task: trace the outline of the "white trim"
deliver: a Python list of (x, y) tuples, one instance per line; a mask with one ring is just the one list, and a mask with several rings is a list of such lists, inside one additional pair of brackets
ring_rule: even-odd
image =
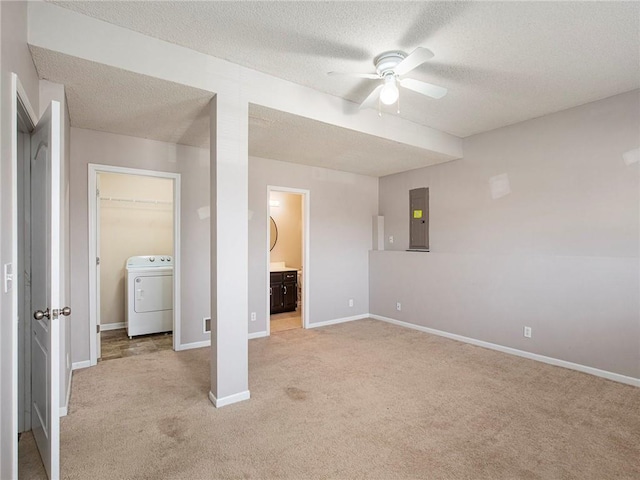
[(12, 72), (10, 77), (11, 99), (10, 103), (11, 115), (11, 132), (10, 141), (11, 163), (11, 223), (12, 227), (11, 244), (11, 260), (13, 271), (12, 291), (10, 296), (12, 305), (10, 326), (11, 334), (11, 397), (10, 401), (11, 415), (11, 428), (9, 449), (11, 450), (11, 475), (17, 477), (18, 473), (18, 394), (19, 390), (18, 377), (19, 354), (18, 347), (18, 304), (19, 300), (17, 284), (18, 272), (18, 188), (18, 141), (17, 137), (18, 127), (17, 123), (18, 107), (18, 100), (21, 103), (33, 128), (37, 124), (38, 118), (21, 83), (17, 74)]
[[(205, 341), (195, 342), (185, 344), (181, 344), (176, 351), (180, 351), (200, 348), (207, 347), (211, 347), (211, 343), (210, 339)], [(258, 332), (252, 333), (248, 335), (248, 339), (260, 338), (268, 336), (266, 331), (261, 331), (263, 332)]]
[(176, 350), (176, 351), (180, 351), (201, 348), (206, 347), (210, 347), (211, 345), (211, 340), (207, 340), (205, 341), (195, 342), (184, 344), (180, 344)]
[(328, 326), (343, 323), (359, 320), (370, 318), (370, 316), (367, 312), (367, 314), (363, 314), (347, 317), (339, 318), (321, 322), (313, 323), (309, 324), (307, 328), (316, 328)]
[(65, 402), (64, 406), (60, 407), (60, 417), (67, 416), (70, 399), (71, 391), (71, 387), (73, 374), (73, 370), (71, 370), (69, 377)]
[[(278, 192), (300, 194), (303, 198), (303, 209), (302, 213), (303, 227), (302, 277), (303, 281), (302, 298), (303, 307), (302, 316), (302, 328), (310, 328), (309, 316), (310, 292), (309, 284), (310, 274), (310, 199), (311, 191), (307, 189), (267, 185), (267, 199), (266, 204), (267, 208), (266, 227), (267, 237), (266, 246), (266, 284), (268, 289), (270, 284), (270, 202), (270, 196), (272, 191)], [(270, 296), (266, 295), (266, 336), (270, 336)]]
[[(88, 168), (88, 212), (89, 220), (88, 224), (89, 246), (89, 304), (90, 332), (95, 332), (97, 323), (97, 285), (96, 250), (97, 246), (96, 229), (96, 210), (97, 206), (96, 191), (96, 178), (98, 173), (114, 173), (172, 179), (174, 181), (173, 202), (174, 234), (174, 287), (173, 310), (174, 314), (173, 325), (173, 349), (177, 351), (185, 348), (180, 344), (181, 320), (181, 307), (180, 296), (181, 286), (180, 223), (181, 173), (146, 170), (141, 169), (95, 164), (89, 163)], [(97, 364), (98, 357), (96, 335), (90, 334), (90, 361), (92, 366)]]
[(266, 332), (268, 331), (261, 331), (259, 332), (250, 333), (248, 336), (248, 337), (249, 340), (259, 338), (266, 337), (270, 335)]
[(378, 315), (372, 314), (368, 316), (373, 319), (428, 333), (474, 345), (525, 358), (556, 366), (567, 368), (625, 384), (640, 387), (640, 379), (619, 374), (579, 364), (521, 350), (450, 333)]
[(241, 392), (218, 399), (215, 396), (210, 390), (209, 394), (209, 398), (211, 402), (217, 408), (218, 408), (235, 403), (246, 400), (250, 399), (250, 394), (249, 389), (245, 391)]
[(87, 368), (92, 366), (90, 360), (84, 360), (86, 361), (74, 362), (72, 364), (72, 371)]
[(111, 323), (101, 324), (100, 328), (101, 332), (106, 331), (116, 330), (125, 328), (125, 324), (124, 322), (121, 322), (117, 323)]

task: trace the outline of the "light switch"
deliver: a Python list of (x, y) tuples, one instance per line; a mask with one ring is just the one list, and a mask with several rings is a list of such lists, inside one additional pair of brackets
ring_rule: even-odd
[(4, 265), (4, 293), (7, 293), (12, 290), (14, 278), (13, 277), (13, 270), (12, 263), (8, 263)]

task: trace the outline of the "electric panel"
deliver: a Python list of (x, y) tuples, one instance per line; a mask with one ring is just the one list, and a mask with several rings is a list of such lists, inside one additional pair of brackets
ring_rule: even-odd
[(410, 190), (410, 241), (409, 250), (429, 251), (429, 189), (425, 187)]

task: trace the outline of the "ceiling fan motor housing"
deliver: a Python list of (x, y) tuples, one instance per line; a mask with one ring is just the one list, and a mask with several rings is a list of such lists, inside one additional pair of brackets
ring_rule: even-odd
[(406, 57), (405, 53), (398, 51), (389, 51), (381, 54), (374, 59), (374, 63), (376, 68), (376, 72), (382, 77), (384, 77), (390, 74), (393, 74), (393, 69)]

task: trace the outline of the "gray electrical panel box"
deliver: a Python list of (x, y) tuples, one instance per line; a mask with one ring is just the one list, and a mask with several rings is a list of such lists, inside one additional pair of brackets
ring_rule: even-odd
[(429, 251), (429, 189), (424, 187), (410, 190), (410, 241), (409, 250), (416, 251)]

